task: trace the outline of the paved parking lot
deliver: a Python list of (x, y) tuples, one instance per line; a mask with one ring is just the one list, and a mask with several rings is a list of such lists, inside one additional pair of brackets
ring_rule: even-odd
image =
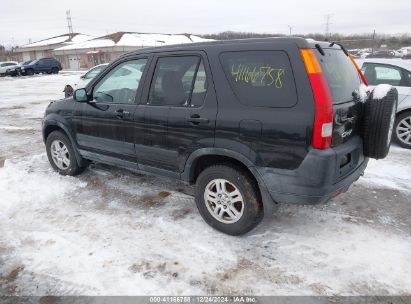
[(372, 161), (363, 176), (349, 191), (325, 205), (310, 206), (290, 205), (279, 205), (275, 213), (267, 216), (263, 224), (247, 235), (240, 237), (230, 237), (215, 231), (204, 223), (196, 209), (192, 194), (193, 189), (173, 180), (137, 174), (104, 165), (94, 164), (79, 177), (62, 177), (52, 171), (48, 163), (41, 137), (41, 120), (46, 106), (50, 100), (60, 98), (65, 84), (79, 77), (80, 72), (65, 72), (58, 75), (48, 75), (0, 79), (0, 294), (37, 295), (51, 294), (62, 295), (159, 295), (245, 294), (264, 295), (361, 295), (411, 294), (411, 151), (394, 146), (386, 160)]

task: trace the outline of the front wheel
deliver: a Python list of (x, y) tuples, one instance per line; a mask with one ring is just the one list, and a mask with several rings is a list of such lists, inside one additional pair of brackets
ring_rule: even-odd
[(46, 144), (47, 155), (51, 165), (55, 171), (62, 175), (69, 175), (73, 176), (78, 174), (82, 172), (87, 166), (79, 166), (76, 159), (75, 152), (70, 140), (68, 138), (63, 132), (59, 131), (54, 131), (47, 137)]
[(257, 185), (243, 169), (232, 166), (222, 165), (215, 165), (205, 169), (199, 176), (196, 183), (195, 200), (199, 211), (204, 220), (212, 227), (224, 233), (231, 235), (239, 235), (247, 233), (259, 224), (263, 217), (263, 207), (261, 197)]
[(401, 113), (396, 120), (395, 127), (394, 140), (401, 146), (405, 148), (411, 149), (411, 111)]

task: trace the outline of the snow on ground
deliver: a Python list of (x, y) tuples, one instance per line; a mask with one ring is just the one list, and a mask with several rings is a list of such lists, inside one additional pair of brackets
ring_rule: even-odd
[(215, 231), (204, 223), (196, 209), (192, 195), (193, 189), (177, 181), (134, 173), (100, 164), (94, 164), (79, 177), (64, 177), (54, 173), (48, 163), (41, 137), (40, 126), (44, 110), (50, 100), (62, 97), (64, 85), (80, 76), (80, 72), (51, 75), (0, 79), (0, 294), (37, 295), (168, 295), (237, 294), (272, 295), (403, 295), (411, 293), (411, 188), (409, 167), (411, 152), (394, 146), (386, 160), (371, 161), (364, 177), (347, 192), (325, 205), (312, 206), (282, 205), (258, 227), (246, 236), (230, 237)]

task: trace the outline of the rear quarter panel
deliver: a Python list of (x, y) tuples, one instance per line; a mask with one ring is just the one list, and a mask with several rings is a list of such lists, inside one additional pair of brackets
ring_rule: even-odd
[[(214, 84), (216, 89), (218, 102), (218, 110), (215, 137), (215, 147), (232, 150), (240, 153), (251, 161), (255, 166), (288, 169), (292, 170), (297, 168), (306, 156), (311, 138), (311, 133), (314, 116), (314, 102), (308, 77), (297, 45), (291, 42), (287, 43), (271, 43), (232, 45), (225, 45), (209, 51), (210, 64), (212, 68)], [(289, 57), (296, 85), (297, 103), (291, 107), (256, 107), (241, 103), (233, 92), (222, 67), (219, 56), (222, 52), (235, 51), (253, 51), (251, 50), (274, 51), (285, 51)]]

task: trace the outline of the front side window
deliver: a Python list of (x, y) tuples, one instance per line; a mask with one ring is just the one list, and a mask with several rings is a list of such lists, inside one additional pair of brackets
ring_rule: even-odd
[(400, 86), (404, 85), (402, 77), (401, 69), (397, 67), (385, 65), (375, 64), (370, 64), (364, 63), (362, 70), (366, 79), (367, 79), (369, 85), (389, 84), (395, 86)]
[(220, 58), (227, 78), (233, 90), (239, 101), (247, 105), (259, 107), (290, 107), (296, 104), (297, 99), (295, 83), (289, 59), (286, 53), (282, 51), (242, 51), (238, 52), (226, 52), (222, 54)]
[(91, 79), (93, 78), (103, 70), (106, 66), (98, 66), (92, 69), (84, 75), (84, 79)]
[(203, 63), (200, 57), (196, 56), (182, 56), (180, 57), (163, 57), (158, 59), (150, 90), (148, 104), (153, 105), (182, 106), (190, 106), (194, 107), (202, 105), (206, 92), (206, 76)]
[(93, 93), (93, 97), (96, 102), (111, 103), (121, 103), (130, 104), (134, 103), (139, 84), (147, 61), (147, 59), (139, 59), (137, 60), (128, 61), (118, 65), (114, 68), (102, 79), (98, 83), (94, 88)]

